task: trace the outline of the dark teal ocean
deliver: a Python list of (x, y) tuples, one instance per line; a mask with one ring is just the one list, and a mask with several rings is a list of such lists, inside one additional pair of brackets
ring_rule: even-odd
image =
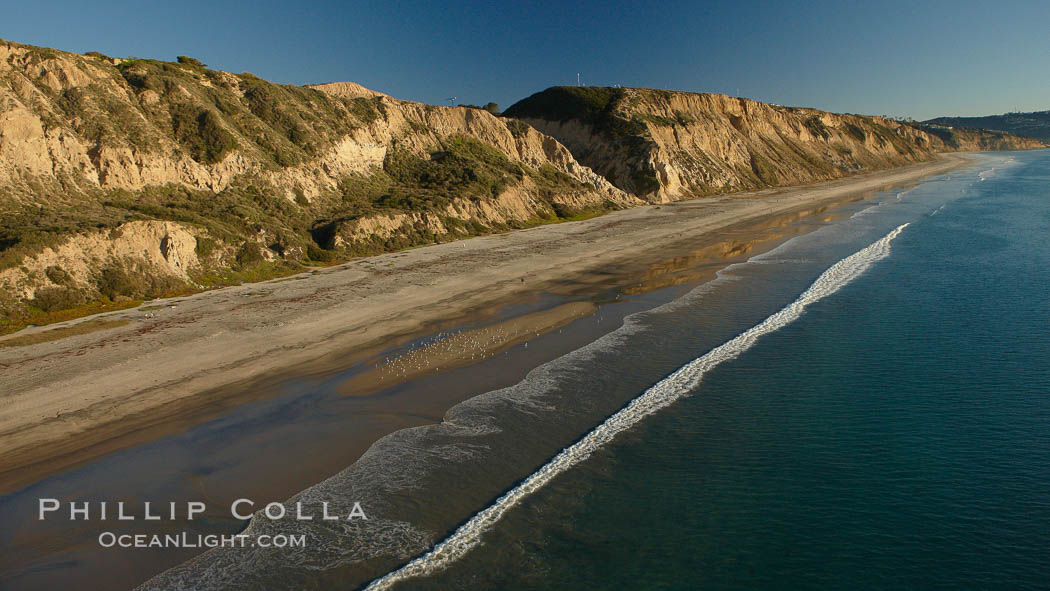
[[(1049, 589), (1050, 576), (1050, 151), (975, 155), (973, 166), (840, 207), (821, 227), (719, 273), (718, 278), (655, 308), (630, 313), (613, 330), (532, 370), (518, 383), (462, 401), (446, 413), (441, 423), (397, 431), (379, 440), (351, 466), (289, 499), (311, 507), (326, 501), (339, 513), (358, 500), (369, 510), (369, 521), (342, 523), (250, 521), (245, 533), (299, 533), (308, 537), (303, 550), (212, 550), (147, 582), (141, 589), (291, 589), (510, 590)], [(554, 342), (550, 334), (533, 341), (532, 351)]]
[(798, 319), (764, 336), (739, 357), (719, 364), (675, 403), (645, 419), (517, 503), (480, 537), (481, 543), (446, 568), (395, 586), (406, 589), (1050, 589), (1050, 155), (1046, 151), (982, 159), (979, 167), (888, 198), (845, 223), (802, 237), (751, 264), (732, 269), (724, 278), (735, 312), (712, 290), (662, 318), (663, 348), (689, 350), (695, 342), (683, 333), (710, 328), (712, 320), (696, 309), (710, 304), (724, 316), (744, 315), (800, 289), (770, 290), (765, 283), (812, 275), (812, 267), (826, 267), (829, 252), (856, 251), (901, 223), (910, 222), (893, 241), (891, 252), (853, 281), (808, 307)]

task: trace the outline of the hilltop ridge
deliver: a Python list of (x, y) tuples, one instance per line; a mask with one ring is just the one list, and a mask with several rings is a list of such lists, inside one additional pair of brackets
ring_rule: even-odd
[(1050, 142), (1050, 110), (1033, 112), (1016, 112), (999, 115), (968, 117), (936, 117), (923, 123), (936, 126), (947, 126), (953, 128), (962, 128), (992, 130), (996, 130), (1012, 134), (1034, 138), (1046, 142)]

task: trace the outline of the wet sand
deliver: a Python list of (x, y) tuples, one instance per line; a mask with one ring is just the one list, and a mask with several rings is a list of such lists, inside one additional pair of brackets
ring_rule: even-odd
[(515, 317), (482, 327), (445, 334), (440, 334), (433, 340), (402, 354), (386, 357), (371, 368), (344, 381), (339, 387), (340, 392), (347, 395), (365, 395), (438, 372), (454, 369), (482, 361), (515, 346), (539, 335), (564, 326), (581, 317), (592, 314), (598, 309), (592, 302), (570, 302), (552, 308)]
[[(107, 320), (129, 319), (128, 325), (45, 343), (0, 350), (0, 454), (6, 459), (0, 470), (0, 490), (14, 490), (51, 474), (120, 449), (186, 429), (243, 402), (276, 393), (275, 385), (293, 375), (322, 375), (371, 358), (397, 344), (465, 322), (484, 323), (499, 307), (546, 292), (569, 295), (634, 280), (641, 290), (690, 281), (754, 247), (747, 239), (703, 241), (714, 233), (749, 223), (757, 233), (766, 222), (774, 229), (762, 235), (765, 243), (793, 216), (808, 215), (834, 201), (939, 174), (971, 161), (953, 154), (935, 162), (852, 177), (827, 184), (636, 208), (584, 221), (547, 226), (361, 259), (330, 269), (272, 281), (223, 289), (169, 301), (153, 320), (134, 310), (100, 315)], [(520, 342), (524, 335), (551, 330), (561, 321), (548, 315), (520, 322), (516, 337), (496, 339), (485, 355)], [(378, 386), (364, 382), (346, 388), (349, 393), (374, 391)], [(469, 361), (452, 354), (440, 362), (451, 368)], [(676, 262), (681, 251), (691, 254)]]

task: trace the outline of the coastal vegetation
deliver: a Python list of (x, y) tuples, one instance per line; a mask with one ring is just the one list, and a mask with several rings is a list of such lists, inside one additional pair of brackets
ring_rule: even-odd
[(0, 96), (3, 100), (0, 140), (0, 332), (63, 319), (73, 314), (119, 308), (140, 300), (210, 287), (281, 276), (360, 255), (577, 217), (624, 206), (628, 198), (576, 164), (565, 148), (544, 146), (544, 138), (521, 120), (496, 118), (500, 107), (493, 102), (478, 108), (482, 118), (454, 109), (406, 103), (349, 84), (340, 89), (273, 84), (248, 73), (235, 74), (213, 70), (196, 57), (178, 56), (175, 61), (113, 58), (97, 52), (82, 55), (0, 41)]

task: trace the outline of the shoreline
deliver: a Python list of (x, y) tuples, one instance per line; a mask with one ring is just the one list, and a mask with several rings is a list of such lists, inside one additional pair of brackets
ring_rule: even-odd
[[(364, 360), (397, 343), (462, 322), (493, 308), (555, 289), (569, 277), (597, 285), (608, 278), (608, 266), (635, 267), (686, 241), (695, 242), (714, 232), (854, 195), (917, 181), (973, 162), (954, 153), (929, 162), (813, 185), (639, 207), (581, 221), (532, 228), (355, 260), (329, 269), (166, 300), (156, 319), (144, 319), (137, 309), (84, 318), (130, 321), (125, 325), (59, 340), (0, 350), (4, 406), (0, 413), (0, 452), (7, 460), (0, 476), (0, 492), (16, 490), (46, 476), (112, 452), (183, 429), (238, 404), (272, 395), (278, 383), (289, 377), (317, 375)], [(540, 322), (553, 327), (559, 323), (548, 318)]]

